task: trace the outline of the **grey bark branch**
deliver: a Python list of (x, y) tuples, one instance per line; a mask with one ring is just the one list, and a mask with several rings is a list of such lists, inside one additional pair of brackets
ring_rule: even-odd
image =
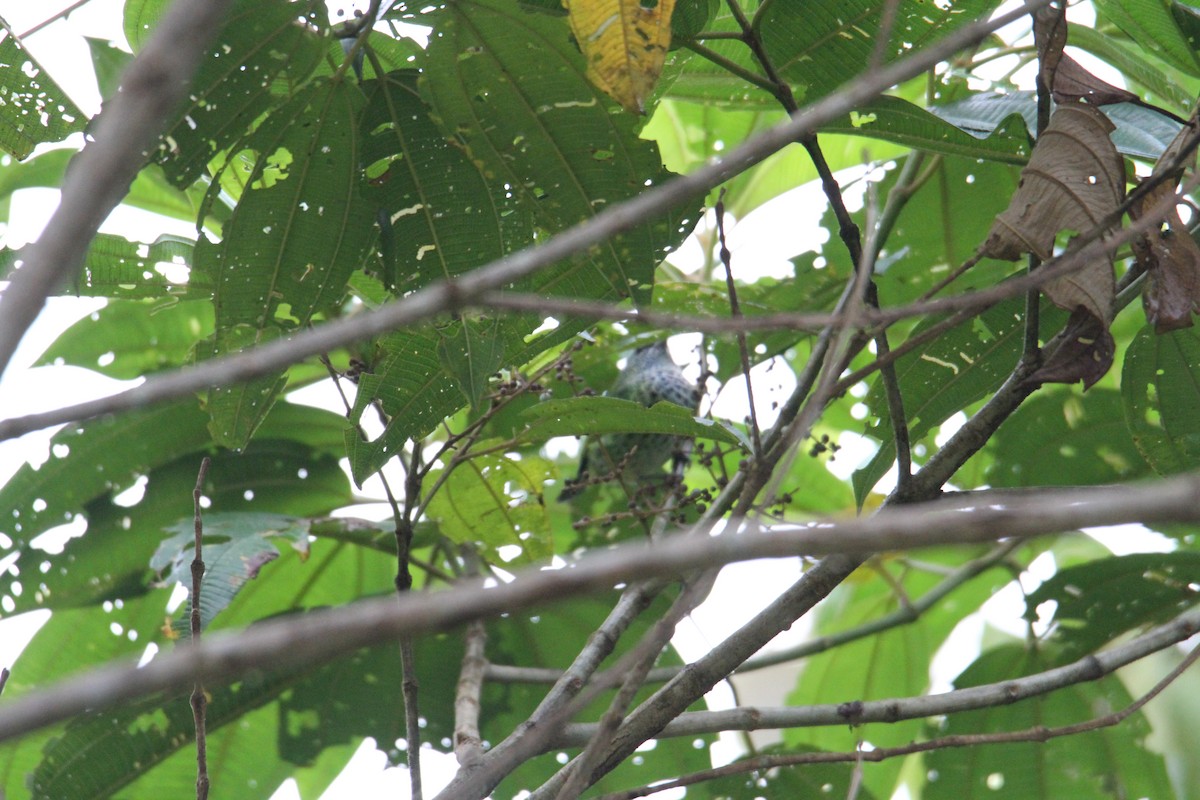
[(106, 100), (105, 108), (95, 121), (93, 139), (72, 161), (64, 179), (61, 202), (39, 239), (24, 251), (24, 264), (13, 275), (9, 286), (0, 297), (0, 375), (4, 372), (24, 334), (43, 308), (47, 299), (76, 274), (87, 250), (101, 223), (123, 198), (154, 147), (167, 115), (182, 101), (202, 55), (220, 27), (231, 0), (175, 0), (142, 50), (122, 76), (120, 92)]
[[(935, 695), (863, 701), (851, 699), (841, 703), (779, 708), (742, 707), (725, 711), (683, 713), (659, 732), (658, 737), (687, 737), (718, 732), (887, 723), (945, 715), (1006, 704), (1041, 695), (1079, 683), (1098, 679), (1149, 655), (1186, 640), (1200, 630), (1200, 610), (1192, 610), (1138, 637), (1108, 650), (1088, 655), (1072, 663), (1031, 675), (995, 683), (954, 690)], [(561, 737), (552, 742), (550, 749), (579, 747), (595, 733), (596, 723), (577, 723), (565, 727)]]
[(936, 545), (1028, 537), (1065, 530), (1127, 523), (1200, 522), (1200, 474), (1191, 474), (1142, 485), (1121, 485), (1038, 493), (1027, 501), (974, 509), (966, 497), (900, 507), (872, 518), (789, 529), (667, 539), (653, 545), (628, 545), (584, 558), (566, 569), (525, 571), (505, 585), (487, 588), (471, 583), (433, 596), (419, 595), (373, 600), (293, 618), (266, 621), (245, 632), (212, 635), (196, 648), (162, 654), (141, 669), (131, 664), (111, 665), (6, 703), (0, 718), (0, 742), (92, 709), (97, 710), (163, 690), (186, 688), (197, 676), (210, 684), (232, 679), (250, 670), (321, 663), (358, 648), (388, 640), (447, 628), (479, 617), (513, 611), (588, 592), (608, 590), (616, 583), (687, 573), (741, 560), (846, 552), (863, 554)]

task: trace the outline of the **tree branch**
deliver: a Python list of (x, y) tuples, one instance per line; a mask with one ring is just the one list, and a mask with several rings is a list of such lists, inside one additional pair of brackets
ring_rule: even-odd
[[(1129, 641), (1105, 651), (1087, 655), (1069, 664), (1027, 676), (924, 696), (772, 708), (742, 707), (725, 711), (686, 712), (667, 724), (657, 735), (661, 738), (687, 737), (731, 731), (745, 731), (890, 723), (952, 714), (1010, 704), (1085, 682), (1097, 680), (1147, 656), (1190, 638), (1200, 626), (1200, 609), (1194, 609)], [(578, 723), (566, 727), (561, 738), (550, 743), (549, 749), (580, 747), (595, 731), (596, 723)]]
[[(190, 652), (177, 651), (161, 654), (144, 667), (113, 664), (7, 703), (0, 719), (0, 742), (92, 709), (97, 710), (160, 691), (182, 689), (198, 676), (209, 682), (229, 680), (251, 670), (285, 664), (292, 668), (321, 663), (354, 649), (403, 636), (445, 629), (484, 616), (513, 611), (588, 592), (607, 590), (619, 583), (685, 574), (741, 560), (832, 553), (862, 554), (935, 545), (1030, 537), (1052, 532), (1126, 523), (1200, 522), (1200, 474), (1189, 474), (1138, 486), (1116, 485), (1040, 493), (1024, 502), (978, 507), (965, 498), (898, 507), (872, 518), (786, 529), (729, 531), (721, 536), (670, 537), (652, 545), (626, 545), (585, 557), (567, 569), (523, 571), (510, 583), (487, 588), (474, 581), (433, 596), (408, 594), (400, 598), (382, 598), (300, 616), (266, 621), (240, 633), (213, 634)], [(806, 574), (807, 581), (838, 579), (853, 556), (831, 556), (836, 566), (817, 565)]]
[(120, 91), (108, 99), (92, 130), (94, 138), (72, 161), (64, 179), (60, 204), (37, 241), (25, 249), (23, 265), (13, 274), (8, 288), (0, 296), (0, 375), (5, 370), (25, 332), (40, 313), (48, 297), (74, 275), (101, 223), (122, 199), (156, 143), (164, 121), (183, 99), (202, 55), (219, 29), (231, 0), (175, 0), (162, 18), (146, 45), (122, 75)]

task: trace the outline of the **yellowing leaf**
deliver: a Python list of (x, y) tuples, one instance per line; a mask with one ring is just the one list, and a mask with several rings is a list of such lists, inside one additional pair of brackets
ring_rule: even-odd
[(564, 0), (574, 35), (587, 61), (587, 78), (630, 112), (645, 114), (645, 100), (651, 93), (661, 72), (670, 39), (674, 0)]

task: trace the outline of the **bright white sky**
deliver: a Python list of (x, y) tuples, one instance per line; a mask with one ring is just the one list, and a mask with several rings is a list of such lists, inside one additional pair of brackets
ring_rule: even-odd
[[(127, 385), (73, 367), (30, 369), (29, 365), (63, 329), (101, 304), (89, 299), (55, 299), (27, 337), (12, 367), (0, 382), (0, 418), (46, 410), (68, 398), (72, 402), (107, 395)], [(26, 41), (31, 52), (89, 116), (100, 106), (83, 35), (106, 37), (124, 45), (120, 22), (121, 0), (94, 0)], [(747, 586), (754, 586), (751, 596), (768, 599), (790, 584), (801, 574), (795, 559), (735, 565), (724, 570), (710, 600), (682, 626), (674, 642), (686, 659), (697, 657), (751, 617), (757, 609), (746, 604)], [(816, 228), (816, 214), (810, 231), (796, 229), (794, 208), (819, 208), (823, 203), (815, 186), (794, 191), (736, 225), (729, 235), (737, 269), (753, 265), (764, 273), (790, 275), (789, 258), (825, 237)], [(342, 778), (323, 796), (325, 800), (345, 800), (367, 796), (407, 797), (407, 780), (403, 770), (382, 770), (384, 757), (367, 742)], [(0, 241), (7, 246), (19, 246), (37, 238), (58, 199), (53, 190), (24, 190), (13, 204), (10, 224), (0, 228)], [(163, 232), (194, 236), (194, 227), (131, 209), (119, 208), (101, 229), (147, 242)], [(983, 619), (974, 619), (960, 628), (938, 664), (939, 683), (944, 684), (977, 653)], [(26, 462), (39, 463), (45, 460), (49, 432), (38, 432), (16, 441), (0, 443), (0, 483)], [(0, 14), (13, 30), (23, 33), (71, 3), (67, 0), (31, 3), (26, 0), (0, 0)], [(0, 621), (0, 665), (10, 665), (46, 615), (37, 614)], [(426, 790), (430, 795), (452, 775), (454, 759), (427, 752), (423, 757)], [(718, 416), (741, 420), (747, 405), (739, 387), (724, 393), (715, 409)], [(744, 685), (761, 703), (778, 703), (787, 686), (773, 685), (767, 675), (762, 686)], [(852, 436), (841, 443), (849, 449), (838, 456), (847, 474), (865, 451)], [(732, 759), (742, 751), (737, 737), (727, 737), (713, 753), (720, 764)], [(711, 708), (730, 708), (733, 694), (722, 684), (709, 697)], [(777, 385), (774, 394), (789, 393), (793, 385), (777, 376), (788, 371), (776, 370), (769, 379), (756, 381), (756, 386)], [(686, 337), (672, 343), (677, 362), (695, 361)], [(992, 617), (1009, 617), (1019, 594), (1014, 591), (993, 601), (1004, 610)], [(770, 424), (772, 395), (758, 397), (760, 421)], [(784, 646), (804, 637), (807, 627), (801, 624), (775, 644)], [(299, 798), (294, 785), (287, 783), (275, 794), (275, 800)], [(672, 260), (689, 261), (689, 244)], [(1045, 563), (1037, 568), (1043, 578), (1053, 566)]]

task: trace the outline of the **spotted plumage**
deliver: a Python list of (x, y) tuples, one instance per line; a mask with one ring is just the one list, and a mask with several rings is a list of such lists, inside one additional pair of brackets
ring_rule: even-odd
[[(568, 482), (560, 496), (561, 500), (571, 499), (590, 484), (619, 478), (641, 484), (664, 478), (662, 468), (667, 459), (672, 459), (674, 474), (681, 474), (691, 448), (691, 442), (685, 438), (662, 434), (630, 433), (589, 437), (584, 446), (576, 479)], [(660, 401), (667, 401), (695, 411), (700, 397), (696, 386), (685, 377), (682, 370), (671, 358), (664, 340), (637, 349), (629, 358), (624, 369), (606, 395), (634, 401), (649, 407)], [(639, 485), (626, 483), (628, 487), (638, 489)]]

